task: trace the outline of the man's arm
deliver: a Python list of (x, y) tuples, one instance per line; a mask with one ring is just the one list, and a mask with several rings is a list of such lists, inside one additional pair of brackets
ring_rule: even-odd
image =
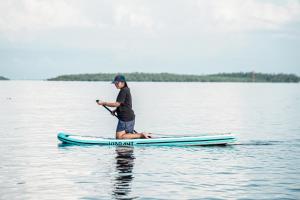
[(121, 104), (122, 103), (116, 102), (104, 102), (104, 105), (110, 107), (119, 107)]
[(117, 102), (110, 102), (98, 101), (97, 104), (103, 106), (114, 107), (118, 107), (122, 104), (121, 103)]

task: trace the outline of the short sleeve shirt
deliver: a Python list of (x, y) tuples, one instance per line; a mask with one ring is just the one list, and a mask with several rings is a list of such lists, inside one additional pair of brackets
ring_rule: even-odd
[(115, 100), (121, 104), (117, 109), (117, 113), (118, 117), (121, 121), (125, 121), (125, 122), (134, 120), (135, 119), (135, 115), (133, 110), (132, 109), (132, 100), (130, 90), (128, 87), (123, 87), (120, 91), (117, 97), (117, 100)]

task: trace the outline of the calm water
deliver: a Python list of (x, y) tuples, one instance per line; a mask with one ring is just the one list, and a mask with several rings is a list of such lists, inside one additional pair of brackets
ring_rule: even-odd
[(137, 147), (133, 148), (90, 146), (64, 146), (56, 139), (57, 131), (63, 131), (85, 135), (113, 137), (116, 124), (116, 120), (105, 110), (95, 104), (95, 99), (114, 100), (118, 91), (111, 84), (100, 82), (55, 82), (33, 81), (10, 81), (0, 83), (0, 199), (284, 199), (300, 199), (300, 84), (198, 83), (130, 83), (136, 115), (136, 130), (165, 134), (189, 135), (199, 133), (232, 132), (239, 138), (235, 145), (224, 147)]

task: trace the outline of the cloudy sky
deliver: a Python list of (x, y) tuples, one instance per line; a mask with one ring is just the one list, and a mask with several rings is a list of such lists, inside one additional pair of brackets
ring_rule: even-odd
[(300, 0), (0, 0), (0, 75), (15, 79), (43, 79), (65, 74), (112, 72), (165, 72), (191, 74), (204, 74), (222, 72), (228, 72), (251, 71), (277, 73), (283, 72), (300, 74)]

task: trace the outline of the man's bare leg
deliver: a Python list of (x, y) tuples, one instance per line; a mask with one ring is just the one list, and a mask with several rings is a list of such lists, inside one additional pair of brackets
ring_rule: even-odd
[(127, 133), (124, 131), (119, 131), (121, 132), (116, 132), (116, 139), (139, 139), (143, 138), (146, 139), (151, 138), (150, 134), (148, 133)]

